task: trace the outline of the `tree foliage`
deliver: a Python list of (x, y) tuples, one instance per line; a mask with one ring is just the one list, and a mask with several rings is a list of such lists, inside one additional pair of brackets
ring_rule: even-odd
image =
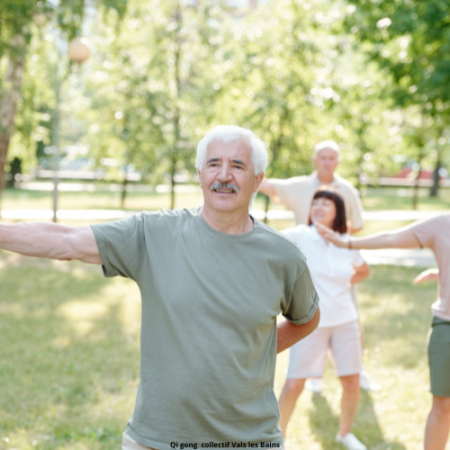
[(314, 145), (323, 139), (334, 139), (341, 145), (343, 157), (340, 172), (357, 184), (362, 180), (373, 183), (400, 170), (404, 163), (419, 163), (419, 168), (441, 168), (447, 163), (448, 153), (450, 92), (447, 88), (450, 70), (448, 0), (433, 0), (428, 2), (389, 0), (381, 2), (355, 0), (350, 3), (290, 0), (262, 2), (258, 7), (237, 8), (224, 1), (150, 0), (102, 0), (89, 4), (89, 15), (84, 1), (38, 2), (20, 0), (0, 13), (2, 23), (21, 11), (13, 27), (1, 28), (0, 50), (5, 56), (0, 63), (0, 73), (5, 74), (7, 57), (12, 51), (8, 43), (14, 34), (26, 29), (31, 35), (26, 45), (27, 61), (15, 133), (12, 139), (10, 158), (21, 156), (29, 167), (35, 163), (34, 156), (37, 144), (40, 153), (51, 140), (51, 118), (55, 100), (52, 91), (52, 65), (57, 55), (45, 36), (57, 29), (68, 38), (77, 34), (82, 26), (93, 44), (92, 58), (82, 69), (69, 76), (62, 98), (64, 144), (81, 142), (89, 148), (89, 157), (115, 177), (124, 177), (118, 168), (139, 170), (148, 182), (170, 181), (173, 193), (178, 177), (192, 180), (195, 175), (194, 152), (198, 139), (216, 123), (232, 123), (251, 128), (267, 143), (270, 160), (267, 176), (286, 177), (310, 173), (312, 169), (311, 153)]

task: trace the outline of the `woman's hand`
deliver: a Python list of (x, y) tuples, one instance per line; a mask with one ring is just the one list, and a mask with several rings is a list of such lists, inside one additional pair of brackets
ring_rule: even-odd
[(435, 280), (439, 281), (439, 269), (428, 269), (418, 275), (414, 280), (414, 284), (419, 284), (425, 281), (431, 280)]
[(343, 239), (340, 234), (325, 226), (317, 222), (313, 222), (319, 234), (327, 241), (331, 242), (338, 247), (343, 248), (349, 248), (349, 243), (348, 239)]
[(365, 279), (370, 275), (370, 269), (369, 265), (365, 262), (363, 264), (359, 266), (354, 268), (356, 270), (355, 271), (351, 279), (350, 283), (352, 286), (359, 283)]

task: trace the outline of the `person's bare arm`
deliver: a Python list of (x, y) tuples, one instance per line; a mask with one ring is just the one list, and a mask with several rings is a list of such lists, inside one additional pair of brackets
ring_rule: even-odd
[(383, 232), (363, 237), (355, 238), (344, 238), (338, 233), (318, 223), (315, 224), (318, 231), (325, 239), (342, 248), (367, 249), (396, 248), (413, 248), (422, 247), (418, 239), (410, 227), (404, 227), (394, 231), (388, 232)]
[(288, 320), (280, 322), (277, 327), (277, 354), (281, 352), (290, 347), (300, 340), (304, 338), (313, 332), (317, 327), (319, 323), (320, 317), (320, 311), (318, 307), (314, 315), (310, 321), (304, 324), (296, 325), (289, 321)]
[(355, 271), (350, 281), (350, 282), (352, 286), (359, 283), (365, 279), (370, 275), (370, 269), (369, 265), (365, 262), (363, 264), (359, 266), (354, 268), (356, 270)]
[(69, 227), (61, 225), (48, 223), (21, 223), (17, 224), (0, 224), (0, 249), (6, 250), (28, 256), (47, 258), (59, 260), (71, 260), (75, 259), (88, 263), (101, 265), (102, 263), (93, 231), (89, 226), (81, 227)]
[(275, 200), (279, 199), (278, 198), (276, 191), (275, 186), (272, 184), (270, 179), (263, 179), (259, 187), (258, 192), (259, 192), (266, 195)]
[(428, 269), (419, 274), (414, 280), (414, 284), (419, 284), (425, 281), (431, 280), (438, 281), (439, 281), (439, 269), (435, 268), (431, 269)]

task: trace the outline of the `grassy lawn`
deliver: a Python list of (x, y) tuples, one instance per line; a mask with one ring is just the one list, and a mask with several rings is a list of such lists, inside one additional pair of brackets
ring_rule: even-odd
[[(365, 210), (369, 211), (384, 210), (412, 210), (412, 200), (413, 190), (404, 188), (370, 188), (362, 190), (362, 202)], [(421, 188), (419, 191), (418, 211), (450, 210), (450, 188), (440, 189), (439, 197), (429, 197), (429, 189)]]
[[(122, 432), (133, 407), (138, 379), (139, 353), (140, 305), (138, 288), (130, 281), (122, 279), (104, 280), (98, 267), (25, 258), (2, 252), (0, 256), (0, 449), (79, 450), (119, 449)], [(361, 286), (361, 308), (366, 337), (365, 363), (369, 371), (383, 386), (383, 390), (376, 393), (363, 393), (354, 432), (372, 449), (419, 449), (425, 420), (430, 402), (425, 346), (427, 332), (431, 318), (429, 308), (436, 295), (436, 286), (432, 283), (416, 287), (410, 282), (419, 269), (374, 266), (371, 278)], [(323, 397), (306, 393), (299, 400), (289, 431), (288, 441), (292, 449), (339, 449), (334, 440), (338, 422), (340, 389), (330, 366), (325, 375), (326, 387)], [(283, 385), (288, 355), (286, 351), (278, 357), (276, 389), (278, 395)]]

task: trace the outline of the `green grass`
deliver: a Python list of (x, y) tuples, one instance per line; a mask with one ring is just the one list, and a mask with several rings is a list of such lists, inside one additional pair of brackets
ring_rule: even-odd
[[(421, 269), (386, 266), (375, 266), (369, 279), (360, 285), (361, 318), (365, 332), (365, 364), (367, 369), (383, 387), (382, 391), (370, 393), (363, 392), (353, 431), (371, 449), (417, 450), (422, 448), (424, 423), (431, 404), (430, 400), (426, 351), (426, 340), (431, 319), (430, 306), (436, 296), (436, 286), (432, 283), (416, 286), (411, 283), (413, 278)], [(288, 443), (295, 449), (319, 449), (330, 450), (343, 448), (333, 442), (338, 428), (339, 416), (340, 387), (333, 370), (329, 364), (325, 376), (326, 388), (323, 396), (304, 392), (297, 403), (288, 432)], [(287, 366), (288, 354), (281, 354), (278, 360), (276, 383), (277, 392), (281, 391)]]
[(0, 304), (0, 412), (0, 449), (105, 449), (119, 448), (120, 437), (132, 409), (137, 383), (139, 360), (138, 342), (140, 306), (136, 287), (128, 280), (108, 281), (102, 277), (100, 268), (76, 263), (55, 263), (43, 260), (33, 260), (2, 253), (0, 274), (1, 297)]
[[(412, 210), (412, 200), (413, 190), (410, 188), (370, 188), (365, 189), (361, 192), (364, 209), (368, 211), (385, 210)], [(450, 188), (440, 189), (438, 197), (429, 197), (429, 189), (421, 188), (419, 191), (419, 198), (417, 210), (421, 211), (450, 210)]]
[[(104, 279), (99, 268), (75, 262), (65, 263), (30, 259), (0, 251), (0, 450), (102, 450), (119, 448), (122, 433), (133, 408), (138, 380), (140, 312), (139, 291), (129, 279)], [(362, 318), (366, 335), (365, 365), (383, 387), (379, 393), (363, 394), (354, 431), (372, 449), (419, 449), (423, 431), (423, 426), (430, 403), (425, 343), (431, 317), (429, 308), (436, 295), (436, 286), (432, 283), (414, 287), (411, 281), (419, 269), (374, 266), (371, 278), (363, 283), (360, 290)], [(288, 442), (293, 449), (339, 449), (334, 442), (338, 422), (340, 389), (330, 366), (325, 375), (326, 387), (323, 397), (304, 393), (298, 403), (289, 431)], [(285, 351), (278, 359), (276, 382), (277, 396), (283, 385), (288, 355)]]

